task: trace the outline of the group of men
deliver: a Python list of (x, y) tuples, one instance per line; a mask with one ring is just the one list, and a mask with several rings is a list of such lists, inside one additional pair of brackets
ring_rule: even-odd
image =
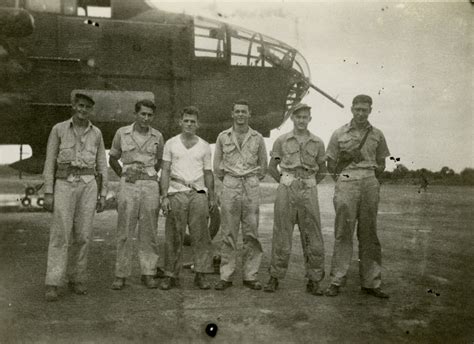
[[(218, 291), (231, 287), (237, 263), (239, 228), (243, 239), (242, 262), (243, 285), (249, 289), (275, 292), (288, 269), (294, 227), (297, 223), (301, 235), (307, 282), (306, 291), (313, 295), (337, 296), (344, 283), (352, 257), (352, 238), (357, 224), (361, 285), (365, 293), (382, 298), (389, 297), (381, 289), (381, 249), (375, 229), (380, 187), (377, 177), (385, 169), (385, 159), (389, 153), (383, 134), (367, 121), (372, 108), (372, 99), (364, 94), (353, 98), (351, 122), (334, 131), (326, 151), (322, 140), (308, 130), (312, 110), (307, 104), (299, 104), (292, 109), (293, 130), (278, 137), (273, 146), (269, 164), (263, 136), (249, 126), (251, 111), (246, 100), (236, 101), (232, 106), (233, 126), (218, 135), (212, 163), (210, 145), (196, 134), (199, 124), (199, 109), (193, 106), (184, 107), (180, 114), (181, 133), (165, 142), (161, 133), (151, 126), (157, 108), (151, 100), (139, 100), (135, 106), (135, 122), (118, 130), (113, 140), (109, 156), (109, 165), (120, 178), (118, 198), (117, 253), (112, 290), (122, 290), (132, 272), (133, 240), (136, 231), (142, 283), (148, 288), (167, 290), (180, 286), (179, 275), (182, 267), (183, 245), (186, 227), (190, 232), (195, 276), (194, 283), (200, 289), (212, 288), (205, 275), (213, 272), (213, 248), (208, 227), (208, 214), (220, 204), (222, 244), (220, 251), (220, 279), (214, 287)], [(102, 133), (89, 120), (95, 101), (85, 94), (78, 93), (74, 96), (72, 118), (54, 126), (49, 137), (44, 173), (45, 183), (45, 208), (53, 213), (48, 254), (46, 281), (46, 301), (58, 301), (58, 288), (67, 280), (72, 291), (78, 294), (87, 294), (86, 277), (87, 256), (94, 213), (103, 211), (107, 189), (107, 164)], [(268, 172), (279, 183), (274, 208), (273, 238), (268, 283), (263, 287), (257, 277), (264, 252), (258, 235), (259, 219), (259, 184)], [(324, 277), (324, 247), (319, 210), (317, 185), (326, 175), (328, 170), (336, 181), (334, 204), (336, 212), (335, 239), (329, 286), (323, 293), (320, 284)], [(160, 207), (166, 217), (165, 226), (164, 278), (159, 284), (157, 278), (161, 271), (158, 265), (158, 218)], [(219, 198), (214, 189), (214, 175), (223, 183)]]

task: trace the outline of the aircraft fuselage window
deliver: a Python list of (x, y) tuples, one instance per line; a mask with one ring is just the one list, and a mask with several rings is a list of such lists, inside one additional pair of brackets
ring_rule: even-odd
[(111, 4), (110, 0), (63, 0), (63, 11), (65, 15), (77, 16), (86, 17), (111, 18), (112, 14)]
[(61, 11), (61, 4), (60, 0), (26, 0), (26, 8), (32, 11), (37, 12), (58, 13), (62, 12)]
[(194, 25), (194, 49), (196, 57), (210, 57), (222, 59), (225, 57), (226, 41), (226, 34), (223, 26), (213, 22), (201, 20), (196, 17)]
[(103, 18), (111, 18), (111, 8), (109, 7), (89, 6), (87, 6), (86, 9), (82, 8), (78, 8), (78, 16), (98, 17)]

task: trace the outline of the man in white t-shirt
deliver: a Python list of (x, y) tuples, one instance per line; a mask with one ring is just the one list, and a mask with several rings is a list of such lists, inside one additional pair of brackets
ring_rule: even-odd
[(165, 278), (159, 288), (166, 290), (179, 286), (179, 275), (182, 265), (182, 254), (184, 237), (187, 225), (189, 229), (194, 256), (194, 265), (195, 275), (194, 284), (201, 289), (209, 289), (211, 285), (205, 280), (204, 273), (213, 273), (212, 260), (212, 246), (208, 226), (209, 210), (215, 207), (214, 182), (212, 170), (210, 145), (195, 134), (198, 127), (198, 119), (199, 111), (194, 105), (182, 109), (180, 124), (183, 132), (167, 141), (164, 148), (162, 173), (161, 178), (162, 210), (166, 217), (165, 228)]

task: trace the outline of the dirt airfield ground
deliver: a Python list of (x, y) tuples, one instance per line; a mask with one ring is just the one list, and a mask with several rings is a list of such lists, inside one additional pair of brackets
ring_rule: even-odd
[[(430, 186), (427, 193), (417, 193), (417, 186), (398, 186), (384, 185), (381, 190), (379, 221), (379, 236), (383, 249), (383, 287), (391, 296), (388, 301), (361, 294), (358, 282), (357, 247), (354, 252), (348, 283), (337, 298), (311, 296), (304, 291), (304, 274), (302, 252), (298, 229), (294, 233), (293, 255), (287, 277), (280, 284), (280, 288), (275, 294), (253, 291), (242, 287), (240, 271), (235, 277), (233, 287), (223, 292), (198, 290), (192, 285), (193, 273), (189, 270), (182, 270), (182, 288), (166, 291), (145, 289), (140, 283), (137, 258), (135, 258), (134, 274), (123, 291), (111, 291), (115, 253), (114, 235), (117, 215), (113, 210), (97, 215), (89, 258), (89, 295), (77, 296), (65, 290), (60, 302), (48, 303), (44, 301), (44, 283), (50, 214), (43, 212), (3, 212), (0, 217), (0, 343), (34, 342), (51, 343), (67, 342), (110, 343), (134, 342), (155, 343), (315, 343), (472, 343), (474, 339), (474, 322), (473, 291), (474, 271), (473, 228), (474, 188)], [(332, 206), (333, 183), (319, 185), (322, 224), (326, 250), (326, 270), (328, 276), (333, 245), (333, 230), (334, 212)], [(266, 203), (261, 205), (260, 236), (265, 251), (260, 273), (261, 282), (267, 282), (271, 246), (273, 205)], [(207, 323), (216, 323), (219, 331), (213, 339), (203, 331)], [(265, 202), (271, 202), (274, 186), (266, 185), (262, 188)], [(164, 238), (164, 220), (160, 217), (159, 230), (161, 249)], [(187, 246), (185, 253), (188, 261), (192, 250)], [(211, 275), (212, 282), (218, 281), (218, 275)], [(3, 190), (8, 183), (3, 180), (0, 184)], [(322, 284), (327, 287), (328, 278)]]

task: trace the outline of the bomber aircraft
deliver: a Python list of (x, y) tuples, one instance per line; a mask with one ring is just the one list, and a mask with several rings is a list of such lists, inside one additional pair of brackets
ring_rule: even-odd
[(142, 0), (2, 0), (0, 7), (0, 144), (28, 144), (32, 147), (33, 157), (11, 164), (15, 169), (31, 173), (41, 173), (43, 165), (48, 134), (54, 124), (69, 118), (71, 99), (76, 92), (86, 93), (94, 98), (96, 104), (92, 122), (102, 130), (106, 147), (110, 147), (115, 130), (133, 121), (133, 107), (136, 100), (147, 97), (158, 104), (158, 114), (153, 125), (168, 138), (178, 133), (177, 114), (182, 107), (193, 104), (202, 111), (199, 135), (210, 143), (214, 142), (219, 132), (231, 126), (230, 106), (237, 98), (246, 98), (251, 104), (253, 112), (250, 125), (266, 136), (285, 121), (294, 106), (301, 101), (311, 87), (342, 107), (342, 105), (311, 83), (309, 67), (304, 57), (294, 48), (280, 41), (247, 29), (201, 17), (163, 11)]

